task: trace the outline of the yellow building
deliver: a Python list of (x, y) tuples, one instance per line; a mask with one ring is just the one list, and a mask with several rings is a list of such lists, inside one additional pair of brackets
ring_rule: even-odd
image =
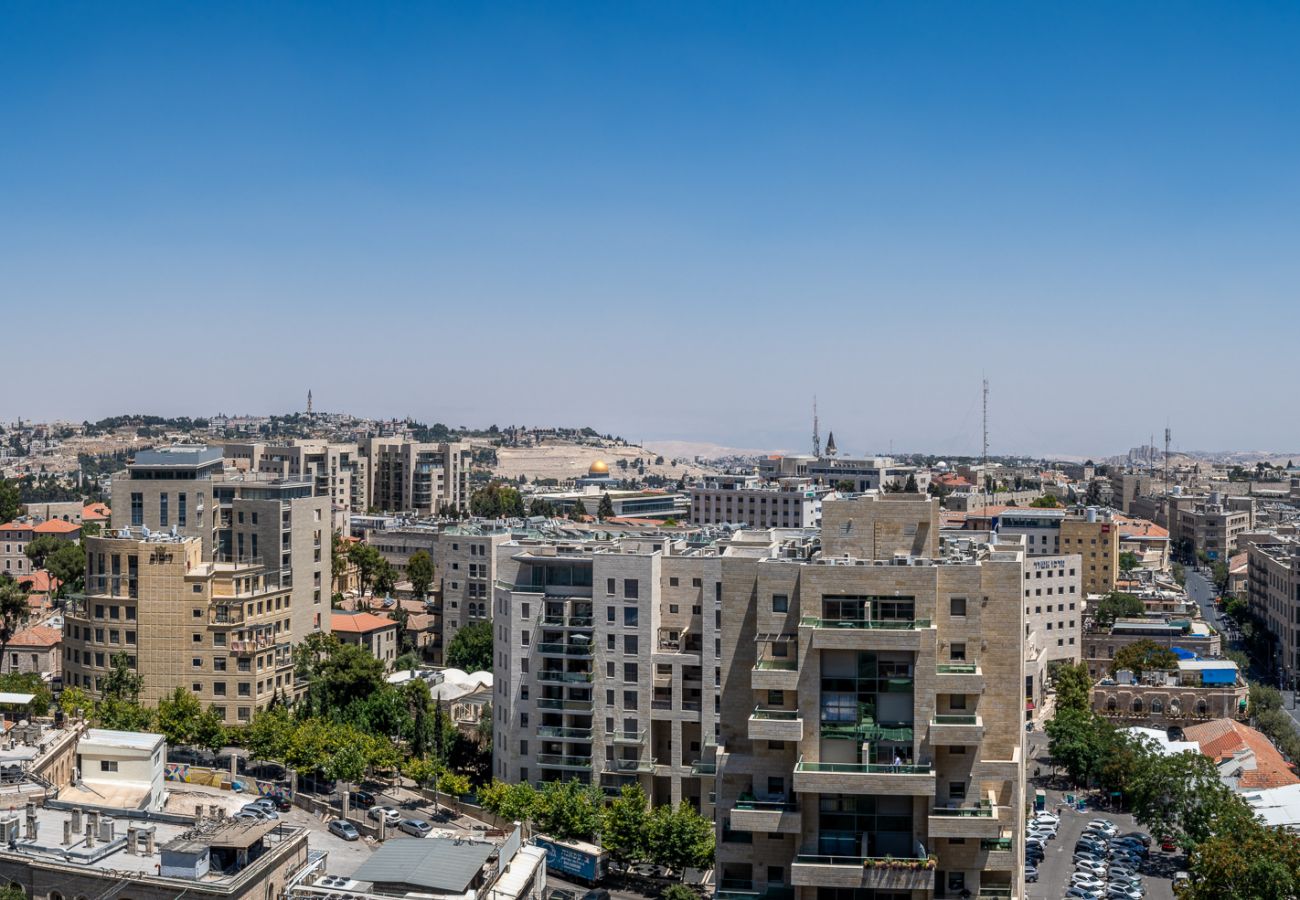
[(1119, 572), (1119, 525), (1108, 516), (1091, 509), (1082, 517), (1066, 517), (1061, 524), (1061, 554), (1078, 554), (1081, 558), (1081, 569), (1082, 589), (1085, 594), (1103, 594), (1115, 590)]

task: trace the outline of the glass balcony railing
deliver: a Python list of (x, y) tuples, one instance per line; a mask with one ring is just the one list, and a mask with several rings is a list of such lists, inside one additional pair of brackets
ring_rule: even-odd
[(593, 681), (593, 674), (589, 672), (574, 672), (542, 671), (537, 674), (538, 680), (543, 682), (566, 683), (587, 683)]
[(912, 630), (928, 628), (932, 625), (929, 619), (902, 620), (856, 619), (837, 619), (812, 616), (805, 616), (799, 621), (802, 627), (833, 629), (899, 630)]
[(589, 658), (594, 654), (590, 643), (567, 643), (545, 642), (536, 645), (538, 652), (544, 655), (561, 655), (565, 656)]
[(771, 709), (755, 708), (751, 714), (751, 718), (763, 720), (794, 721), (800, 719), (800, 712), (795, 710)]
[(592, 757), (568, 756), (556, 754), (538, 754), (537, 761), (540, 766), (586, 769), (592, 768)]
[(581, 728), (542, 726), (537, 729), (538, 737), (550, 738), (591, 740), (592, 728)]
[(785, 658), (787, 659), (761, 659), (756, 662), (754, 668), (758, 670), (769, 671), (795, 671), (799, 668), (797, 660)]
[(820, 763), (806, 762), (801, 759), (796, 764), (795, 771), (807, 773), (827, 773), (903, 775), (933, 775), (933, 766), (908, 764), (842, 763)]
[(974, 725), (978, 724), (978, 716), (974, 714), (935, 714), (933, 718), (933, 724), (940, 725)]
[(574, 699), (540, 698), (535, 702), (539, 709), (580, 712), (591, 713), (595, 702), (591, 699)]
[(972, 663), (950, 663), (936, 665), (936, 671), (940, 674), (976, 674), (978, 670), (977, 664)]
[(981, 840), (981, 849), (995, 851), (1009, 851), (1013, 849), (1014, 844), (1012, 838), (985, 838)]
[(977, 806), (948, 808), (944, 807), (934, 807), (930, 815), (938, 817), (968, 817), (991, 818), (995, 816), (996, 811), (992, 806), (982, 803)]
[(769, 811), (792, 812), (798, 809), (797, 803), (792, 801), (771, 801), (751, 799), (741, 799), (736, 801), (733, 809), (751, 811)]

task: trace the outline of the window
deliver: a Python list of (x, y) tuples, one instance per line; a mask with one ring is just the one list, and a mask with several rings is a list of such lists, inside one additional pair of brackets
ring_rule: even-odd
[(633, 655), (637, 654), (638, 650), (638, 636), (634, 635), (624, 635), (624, 648), (623, 652), (626, 654)]
[(185, 527), (187, 523), (187, 497), (186, 493), (178, 493), (177, 518), (177, 524), (181, 527)]
[(638, 709), (638, 696), (636, 691), (625, 691), (623, 697), (623, 705), (625, 709)]
[(196, 657), (192, 659), (192, 668), (202, 668), (202, 664), (203, 662), (202, 658)]
[(780, 613), (788, 612), (788, 595), (782, 594), (774, 594), (772, 597), (772, 611)]
[(624, 579), (624, 596), (629, 599), (635, 599), (639, 598), (639, 583), (637, 579)]
[(118, 772), (118, 761), (114, 760), (100, 760), (100, 771), (105, 772)]
[(169, 494), (163, 491), (159, 496), (159, 521), (160, 527), (168, 527), (170, 523), (169, 500)]
[(669, 581), (670, 587), (677, 587), (679, 584), (679, 577), (670, 577)]
[(606, 591), (607, 595), (612, 596), (616, 593), (616, 578), (608, 578), (607, 581)]
[(952, 643), (950, 646), (950, 660), (955, 661), (966, 661), (966, 646), (963, 641), (962, 643)]
[(624, 626), (637, 626), (639, 622), (639, 610), (635, 607), (626, 607), (624, 610)]
[(214, 695), (224, 697), (226, 694), (226, 682), (214, 682), (213, 687)]
[(767, 695), (767, 705), (770, 707), (781, 707), (784, 703), (784, 692), (781, 690), (768, 690)]
[(143, 516), (143, 494), (138, 492), (133, 492), (130, 496), (130, 507), (131, 525), (137, 527), (144, 525)]
[(623, 681), (636, 683), (638, 675), (638, 667), (636, 663), (624, 663)]
[(607, 607), (607, 621), (613, 624), (616, 620), (616, 608), (612, 606)]
[(966, 617), (966, 598), (962, 597), (954, 597), (950, 599), (950, 615), (954, 617)]

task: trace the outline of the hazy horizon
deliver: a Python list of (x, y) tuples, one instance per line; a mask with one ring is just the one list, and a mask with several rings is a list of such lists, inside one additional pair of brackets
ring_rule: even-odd
[(809, 447), (812, 396), (845, 452), (979, 453), (982, 376), (990, 379), (990, 452), (1114, 456), (1172, 428), (1174, 449), (1300, 447), (1300, 423), (1263, 398), (1296, 379), (1300, 365), (1261, 339), (1285, 328), (1300, 275), (1296, 238), (1300, 9), (1181, 4), (808, 6), (763, 3), (455, 7), (298, 4), (234, 7), (54, 3), (0, 8), (0, 53), (9, 140), (0, 144), (0, 301), (12, 360), (0, 396), (0, 419), (93, 419), (134, 411), (181, 416), (302, 409), (310, 387), (318, 409), (455, 424), (586, 424), (636, 440), (687, 440), (743, 447)]

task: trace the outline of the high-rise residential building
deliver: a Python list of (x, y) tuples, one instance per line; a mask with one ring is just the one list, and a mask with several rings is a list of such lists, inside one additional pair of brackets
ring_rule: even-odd
[(98, 697), (118, 653), (126, 653), (128, 664), (142, 679), (141, 701), (153, 705), (179, 686), (187, 689), (230, 724), (247, 723), (255, 711), (268, 705), (277, 693), (292, 695), (295, 689), (292, 650), (297, 635), (312, 630), (299, 626), (298, 619), (310, 622), (314, 614), (310, 599), (303, 610), (295, 600), (295, 591), (276, 564), (267, 564), (263, 558), (212, 559), (205, 554), (201, 538), (136, 527), (115, 529), (111, 535), (86, 537), (87, 571), (85, 595), (68, 602), (64, 627), (63, 662), (65, 684), (80, 687)]
[(1275, 662), (1281, 671), (1285, 687), (1291, 690), (1300, 679), (1300, 632), (1294, 623), (1300, 622), (1300, 540), (1279, 535), (1271, 543), (1258, 537), (1247, 545), (1247, 565), (1248, 601), (1251, 613), (1265, 624), (1274, 641)]
[(715, 784), (719, 833), (715, 870), (721, 889), (759, 892), (793, 889), (799, 898), (962, 896), (993, 895), (1023, 897), (1024, 764), (1021, 755), (1024, 713), (1024, 544), (981, 543), (966, 537), (939, 538), (939, 502), (914, 495), (883, 495), (824, 503), (821, 552), (722, 552), (720, 733)]
[(708, 813), (715, 725), (718, 712), (718, 631), (721, 571), (717, 548), (694, 548), (678, 538), (654, 535), (589, 541), (521, 540), (499, 544), (497, 584), (493, 592), (494, 658), (494, 776), (513, 783), (577, 779), (615, 792), (628, 783), (640, 783), (653, 803), (688, 802)]
[(1170, 496), (1167, 510), (1169, 535), (1173, 542), (1211, 560), (1225, 561), (1238, 550), (1238, 536), (1251, 531), (1255, 526), (1255, 503), (1252, 497), (1224, 497), (1217, 493), (1206, 496)]
[(814, 527), (819, 521), (822, 498), (830, 489), (818, 489), (809, 478), (782, 478), (773, 483), (764, 483), (755, 475), (713, 475), (689, 488), (691, 523), (699, 525), (724, 524), (741, 524), (756, 528), (793, 528)]
[(351, 514), (365, 512), (369, 505), (367, 493), (368, 485), (367, 462), (355, 444), (305, 440), (298, 440), (290, 444), (281, 445), (262, 443), (227, 443), (222, 451), (226, 461), (243, 470), (281, 477), (309, 477), (317, 495), (329, 498), (331, 506), (331, 523), (333, 530), (347, 534)]
[(412, 441), (401, 437), (371, 437), (359, 447), (359, 454), (367, 461), (368, 487), (368, 506), (386, 512), (409, 512), (419, 515), (434, 515), (450, 509), (460, 510), (467, 508), (470, 491), (468, 478), (472, 460), (471, 444), (464, 442), (437, 443)]
[(1115, 589), (1119, 573), (1119, 551), (1120, 528), (1107, 512), (1090, 508), (1081, 516), (1069, 516), (1062, 520), (1060, 532), (1061, 539), (1060, 552), (1067, 555), (1079, 555), (1080, 561), (1081, 587), (1085, 594), (1105, 594)]

